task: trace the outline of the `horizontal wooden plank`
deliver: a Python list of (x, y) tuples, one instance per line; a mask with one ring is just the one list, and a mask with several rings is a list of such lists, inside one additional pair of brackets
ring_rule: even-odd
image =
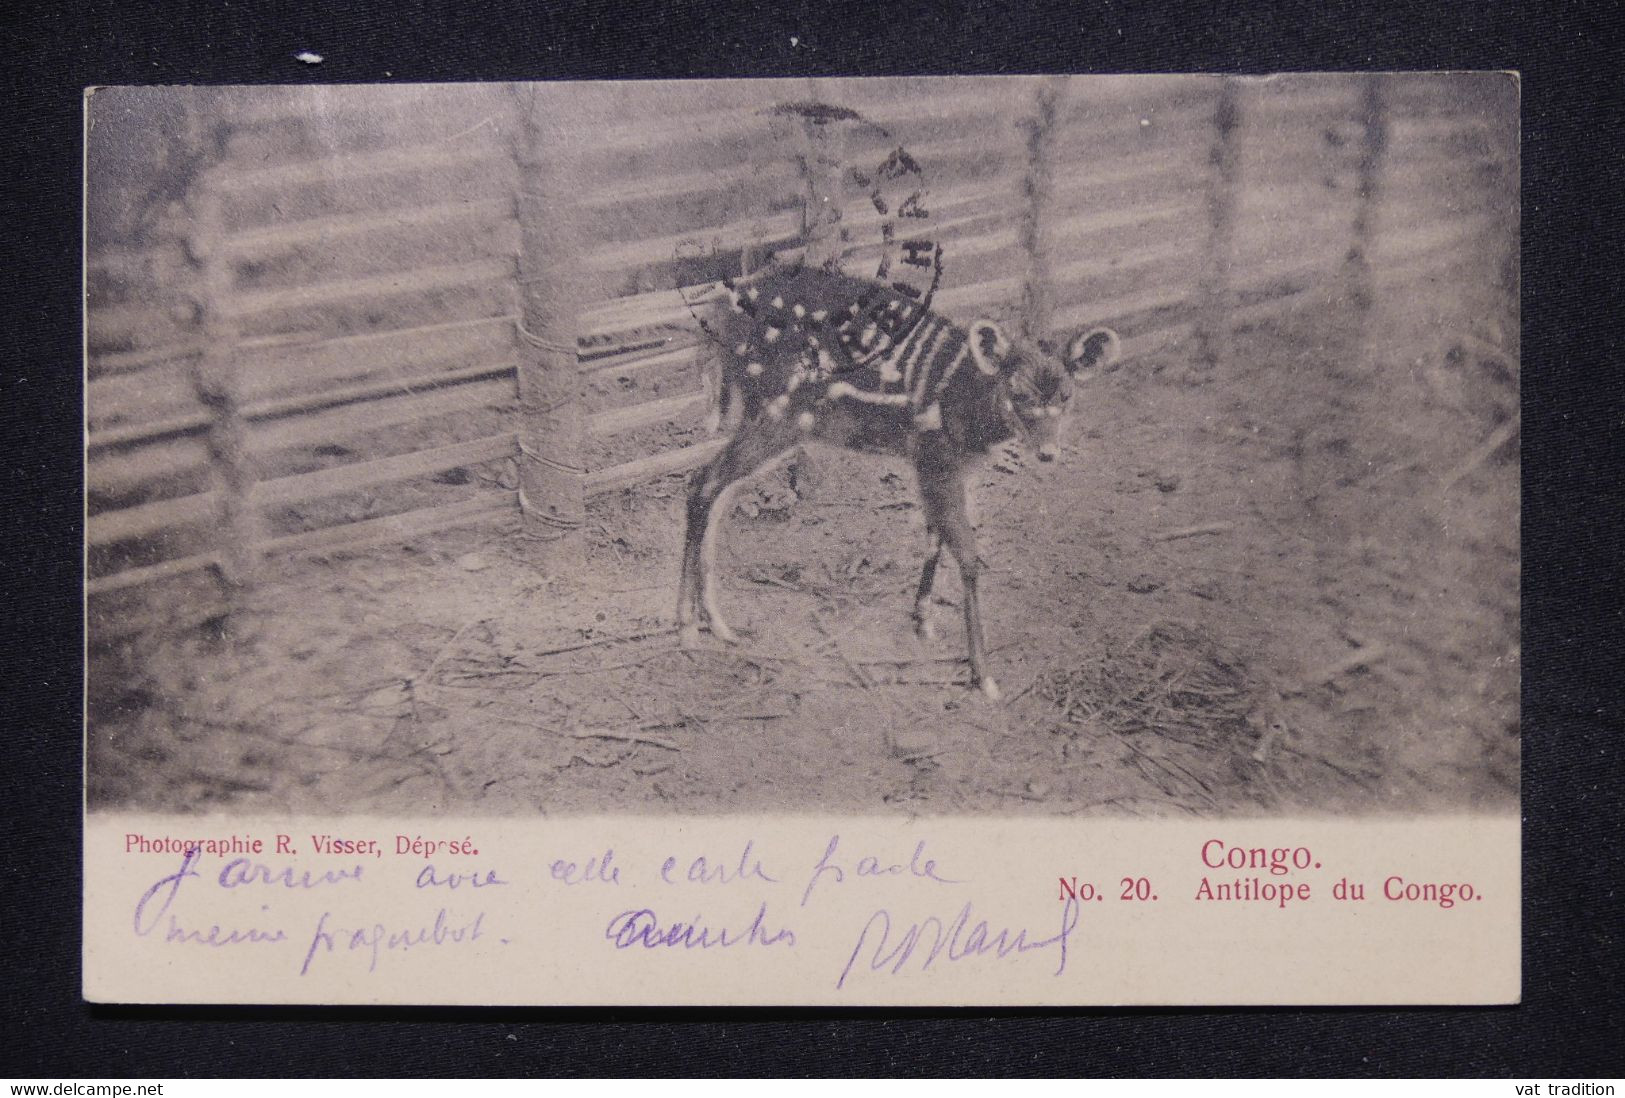
[(234, 295), (223, 311), (233, 318), (242, 319), (276, 311), (339, 305), (513, 280), (515, 269), (512, 258), (482, 260), (446, 266), (424, 267), (411, 271), (270, 290), (241, 292)]
[(251, 191), (278, 191), (302, 185), (325, 183), (353, 183), (366, 177), (405, 172), (421, 173), (449, 167), (463, 168), (473, 164), (512, 160), (511, 153), (499, 144), (447, 145), (443, 143), (390, 148), (354, 155), (344, 155), (251, 168), (228, 167), (217, 169), (210, 177), (210, 182), (224, 193), (233, 195)]
[[(136, 369), (151, 357), (169, 355), (175, 347), (186, 346), (189, 342), (180, 322), (167, 309), (148, 299), (139, 298), (122, 304), (102, 306), (87, 311), (84, 319), (86, 344), (97, 360), (99, 369)], [(111, 361), (111, 366), (99, 365)]]
[(588, 363), (583, 366), (582, 374), (614, 373), (683, 367), (692, 364), (700, 352), (701, 344), (691, 340), (674, 349), (641, 350), (636, 353)]
[[(516, 364), (507, 362), (386, 381), (258, 402), (247, 407), (242, 414), (251, 422), (260, 422), (346, 406), (421, 394), (447, 388), (512, 376)], [(87, 449), (93, 455), (102, 450), (121, 448), (200, 432), (207, 429), (211, 421), (208, 413), (202, 411), (164, 418), (150, 423), (93, 432), (88, 436)], [(377, 414), (372, 410), (362, 414), (357, 427), (368, 426), (367, 416)], [(378, 420), (371, 420), (371, 426), (382, 425)]]
[[(420, 536), (507, 515), (518, 517), (517, 492), (484, 493), (471, 499), (270, 539), (259, 548), (266, 556), (312, 552), (327, 552), (385, 541), (405, 542)], [(181, 558), (92, 578), (85, 585), (86, 596), (94, 597), (213, 567), (219, 562), (219, 554), (212, 552)]]
[(384, 542), (404, 543), (422, 535), (503, 516), (519, 519), (518, 496), (516, 491), (481, 493), (471, 499), (280, 537), (269, 542), (265, 551), (276, 554), (292, 554), (335, 551)]
[(728, 439), (715, 439), (588, 473), (585, 479), (585, 489), (588, 494), (597, 494), (657, 477), (687, 471), (704, 464), (719, 454), (728, 443)]
[[(410, 384), (420, 376), (440, 371), (454, 373), (471, 363), (499, 361), (514, 355), (513, 317), (498, 316), (321, 339), (249, 339), (241, 341), (236, 361), (244, 397), (251, 403), (388, 379)], [(93, 377), (86, 391), (87, 419), (93, 433), (112, 428), (140, 430), (140, 425), (200, 411), (182, 360), (155, 364), (138, 373)]]
[[(255, 485), (250, 498), (260, 507), (288, 505), (507, 457), (515, 453), (515, 436), (511, 432), (416, 452), (260, 482)], [(163, 529), (206, 521), (212, 517), (218, 492), (211, 491), (90, 516), (86, 536), (88, 545), (101, 546), (148, 535)]]
[(220, 557), (218, 553), (210, 552), (179, 558), (175, 558), (152, 565), (133, 568), (88, 579), (85, 584), (85, 593), (88, 598), (112, 593), (213, 567), (219, 563)]
[(480, 422), (490, 423), (492, 416), (504, 416), (511, 411), (518, 395), (512, 365), (474, 373), (459, 384), (385, 394), (360, 402), (353, 402), (306, 414), (277, 419), (255, 425), (249, 448), (257, 454), (335, 443), (348, 443), (351, 448), (365, 452), (366, 446), (352, 440), (363, 437), (377, 438), (380, 431), (462, 413), (487, 411), (492, 414)]
[(226, 253), (236, 258), (261, 260), (284, 250), (315, 243), (336, 244), (372, 234), (404, 230), (423, 230), (461, 222), (495, 219), (510, 215), (514, 206), (509, 199), (491, 198), (441, 203), (429, 206), (401, 209), (368, 216), (346, 215), (298, 220), (243, 230), (227, 237), (224, 243)]
[(255, 486), (253, 497), (257, 504), (267, 507), (300, 503), (325, 496), (349, 492), (512, 456), (517, 451), (513, 432), (499, 434), (420, 451), (261, 482)]
[(88, 357), (88, 376), (93, 379), (141, 372), (160, 365), (190, 358), (201, 353), (204, 348), (202, 344), (192, 341), (183, 341), (132, 351), (111, 353), (91, 351)]
[(640, 427), (669, 422), (681, 416), (703, 409), (707, 401), (707, 393), (694, 392), (675, 397), (644, 402), (589, 417), (588, 428), (591, 434), (600, 436), (633, 430)]

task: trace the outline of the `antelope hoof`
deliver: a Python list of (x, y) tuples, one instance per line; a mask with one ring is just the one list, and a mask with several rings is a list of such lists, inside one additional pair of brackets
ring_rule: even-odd
[(914, 619), (914, 630), (918, 639), (925, 642), (935, 641), (938, 636), (937, 630), (931, 621), (923, 615), (916, 615)]
[(678, 631), (679, 647), (687, 650), (698, 649), (701, 645), (699, 625), (693, 623), (689, 623), (680, 626)]
[(989, 702), (996, 703), (1002, 701), (1002, 693), (995, 680), (990, 677), (983, 677), (980, 682), (980, 689)]
[(719, 619), (713, 618), (710, 623), (710, 631), (717, 640), (729, 645), (736, 645), (740, 644), (740, 638), (726, 623)]

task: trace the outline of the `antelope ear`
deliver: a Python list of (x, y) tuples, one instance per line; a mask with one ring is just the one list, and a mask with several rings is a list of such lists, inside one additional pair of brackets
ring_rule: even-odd
[(1068, 373), (1075, 374), (1082, 370), (1105, 366), (1116, 360), (1120, 353), (1121, 343), (1116, 333), (1107, 328), (1095, 328), (1076, 336), (1067, 344), (1064, 361)]
[(985, 375), (995, 375), (999, 373), (1007, 357), (1011, 345), (1001, 328), (996, 323), (985, 320), (978, 320), (969, 327), (970, 348), (978, 369)]

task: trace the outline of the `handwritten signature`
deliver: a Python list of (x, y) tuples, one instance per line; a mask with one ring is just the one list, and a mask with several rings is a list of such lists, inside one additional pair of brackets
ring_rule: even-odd
[(1048, 938), (1030, 939), (1028, 929), (991, 928), (984, 918), (973, 923), (973, 905), (967, 901), (955, 915), (946, 920), (934, 915), (906, 926), (893, 941), (893, 917), (884, 908), (873, 913), (861, 931), (836, 986), (842, 989), (867, 946), (873, 950), (864, 963), (871, 973), (889, 969), (889, 975), (898, 975), (913, 958), (920, 958), (919, 971), (927, 970), (940, 957), (951, 963), (993, 955), (997, 959), (1058, 946), (1057, 977), (1065, 971), (1069, 937), (1078, 925), (1080, 913), (1079, 901), (1069, 898), (1062, 907), (1060, 932)]

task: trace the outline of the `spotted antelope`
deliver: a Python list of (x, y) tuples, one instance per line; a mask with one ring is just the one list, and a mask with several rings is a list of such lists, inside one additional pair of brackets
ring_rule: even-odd
[(1059, 355), (1014, 341), (995, 323), (981, 319), (962, 329), (897, 289), (821, 270), (805, 268), (725, 285), (727, 296), (710, 331), (722, 349), (719, 399), (722, 422), (737, 424), (729, 443), (690, 483), (678, 610), (680, 642), (697, 645), (702, 618), (718, 640), (737, 642), (716, 604), (714, 577), (718, 528), (742, 479), (770, 467), (804, 442), (815, 441), (855, 451), (902, 455), (913, 460), (931, 544), (915, 597), (912, 622), (922, 639), (934, 635), (927, 614), (936, 569), (944, 546), (958, 563), (964, 587), (964, 613), (973, 683), (994, 701), (1001, 695), (988, 666), (978, 595), (978, 577), (983, 568), (967, 508), (965, 482), (968, 469), (993, 446), (1019, 436), (1046, 462), (1054, 459), (1077, 379), (1117, 356), (1119, 338), (1108, 329), (1094, 328), (1070, 339)]

